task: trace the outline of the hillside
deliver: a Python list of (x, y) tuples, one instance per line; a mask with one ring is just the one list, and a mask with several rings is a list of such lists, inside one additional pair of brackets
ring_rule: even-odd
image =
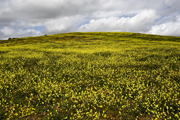
[(126, 118), (143, 120), (152, 119), (180, 119), (180, 50), (180, 37), (152, 35), (136, 33), (120, 32), (74, 32), (69, 33), (22, 38), (17, 38), (6, 40), (0, 40), (0, 119), (4, 120), (8, 118), (15, 119), (76, 119), (102, 119), (100, 120), (112, 119), (121, 120)]

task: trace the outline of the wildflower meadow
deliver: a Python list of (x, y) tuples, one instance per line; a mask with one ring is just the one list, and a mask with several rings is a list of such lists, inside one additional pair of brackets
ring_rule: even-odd
[(180, 120), (180, 37), (152, 35), (146, 34), (122, 32), (72, 32), (60, 34), (39, 36), (35, 37), (17, 38), (6, 40), (0, 40), (0, 120), (75, 120), (163, 120), (167, 119)]

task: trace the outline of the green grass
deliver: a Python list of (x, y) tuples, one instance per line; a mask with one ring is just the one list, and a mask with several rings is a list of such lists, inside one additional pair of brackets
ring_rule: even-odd
[(175, 119), (180, 119), (180, 37), (151, 35), (144, 34), (121, 32), (94, 32), (78, 33), (71, 33), (51, 35), (36, 37), (19, 38), (8, 40), (0, 41), (0, 120), (9, 119), (48, 119), (62, 119), (107, 120), (113, 119), (120, 120), (128, 120)]

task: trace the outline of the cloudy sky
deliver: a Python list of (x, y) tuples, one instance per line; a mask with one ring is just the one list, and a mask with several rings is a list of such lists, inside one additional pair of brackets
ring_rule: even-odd
[(63, 33), (70, 32), (83, 32), (106, 31), (121, 31), (128, 32), (145, 33), (161, 35), (180, 36), (180, 0), (0, 0), (0, 40), (8, 39), (9, 38), (35, 36)]

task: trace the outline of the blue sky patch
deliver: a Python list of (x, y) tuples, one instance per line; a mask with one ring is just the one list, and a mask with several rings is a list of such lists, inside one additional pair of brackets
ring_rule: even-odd
[(37, 27), (32, 27), (23, 29), (23, 30), (34, 29), (38, 31), (42, 31), (41, 32), (45, 29), (45, 26), (35, 26)]

